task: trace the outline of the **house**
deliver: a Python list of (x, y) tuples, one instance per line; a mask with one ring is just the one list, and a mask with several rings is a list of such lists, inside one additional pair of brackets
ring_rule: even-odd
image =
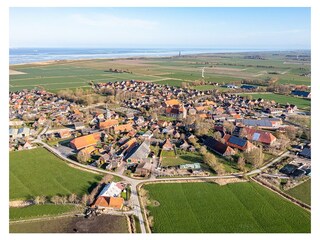
[(12, 139), (16, 139), (18, 134), (18, 129), (12, 128), (10, 128), (9, 131), (9, 138)]
[(147, 158), (150, 152), (150, 141), (148, 140), (144, 140), (144, 142), (138, 146), (134, 147), (131, 151), (129, 151), (126, 157), (127, 162), (130, 163), (140, 163), (144, 161), (143, 159)]
[(17, 137), (19, 138), (28, 137), (30, 134), (30, 128), (24, 127), (20, 128), (19, 128), (17, 133)]
[(262, 143), (266, 145), (272, 145), (276, 142), (277, 138), (271, 133), (269, 132), (256, 129), (247, 127), (245, 127), (240, 130), (240, 131), (248, 140)]
[(299, 154), (301, 156), (306, 158), (311, 159), (311, 148), (306, 147), (304, 148), (303, 149)]
[(100, 133), (98, 132), (92, 134), (80, 137), (73, 139), (70, 143), (71, 147), (77, 150), (80, 150), (86, 147), (93, 146), (97, 144), (100, 140)]
[(133, 128), (132, 124), (128, 123), (130, 124), (119, 125), (114, 127), (114, 131), (117, 135), (117, 133), (129, 132), (133, 130)]
[(153, 133), (149, 130), (145, 132), (142, 136), (142, 138), (146, 139), (150, 139), (153, 135)]
[(58, 130), (58, 134), (60, 138), (66, 138), (71, 137), (71, 133), (69, 129), (63, 129), (59, 131)]
[(112, 127), (118, 126), (118, 120), (114, 119), (109, 119), (103, 122), (99, 122), (99, 128), (102, 129), (108, 129)]
[(170, 139), (166, 139), (162, 146), (162, 150), (166, 151), (170, 151), (175, 149), (174, 148), (170, 141)]
[(104, 209), (109, 208), (116, 209), (120, 209), (123, 207), (124, 199), (120, 197), (109, 197), (99, 196), (96, 200), (92, 207), (95, 207), (99, 209)]
[(147, 176), (151, 173), (152, 169), (152, 164), (148, 161), (144, 162), (143, 162), (139, 164), (138, 165), (135, 171), (135, 174), (137, 174), (141, 176)]
[(80, 130), (85, 128), (85, 126), (83, 122), (74, 122), (74, 125), (73, 123), (75, 130)]
[(124, 187), (121, 183), (112, 182), (110, 183), (109, 183), (103, 188), (99, 194), (99, 196), (110, 197), (118, 197), (121, 193), (123, 191)]
[(311, 92), (296, 90), (295, 90), (291, 92), (292, 95), (306, 98), (311, 98)]
[(182, 144), (178, 147), (183, 150), (187, 150), (191, 147), (190, 146), (186, 141), (183, 141), (183, 144)]
[(177, 105), (181, 105), (181, 102), (179, 100), (175, 99), (171, 99), (169, 100), (168, 100), (164, 102), (166, 108), (167, 107), (171, 107)]
[(224, 137), (224, 139), (227, 145), (231, 147), (236, 148), (240, 150), (249, 152), (250, 151), (255, 148), (256, 148), (252, 143), (247, 140), (244, 139), (233, 135), (226, 134)]
[(205, 144), (209, 149), (222, 156), (231, 156), (235, 154), (235, 151), (230, 147), (226, 144), (224, 144), (218, 141), (211, 137), (207, 137), (204, 142), (204, 146)]
[(242, 89), (251, 90), (259, 88), (257, 86), (247, 85), (242, 85), (241, 88)]
[(88, 146), (90, 147), (86, 147), (80, 150), (78, 154), (86, 155), (90, 155), (93, 151), (95, 151), (96, 148), (93, 146)]

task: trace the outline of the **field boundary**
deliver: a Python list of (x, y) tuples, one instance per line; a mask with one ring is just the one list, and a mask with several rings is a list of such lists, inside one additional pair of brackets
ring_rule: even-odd
[(254, 177), (250, 177), (250, 179), (262, 186), (269, 189), (270, 190), (279, 195), (285, 199), (300, 207), (304, 208), (306, 210), (311, 213), (311, 206), (310, 206), (295, 198), (289, 195), (273, 186), (261, 181), (262, 180), (255, 179)]

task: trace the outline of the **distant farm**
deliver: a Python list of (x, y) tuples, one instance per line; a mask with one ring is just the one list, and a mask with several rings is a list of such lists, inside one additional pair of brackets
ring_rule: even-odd
[[(15, 91), (23, 89), (32, 89), (36, 87), (41, 87), (47, 90), (55, 91), (68, 88), (85, 88), (89, 87), (90, 82), (110, 82), (134, 79), (144, 81), (151, 81), (160, 84), (165, 84), (175, 86), (180, 86), (184, 83), (191, 83), (198, 80), (203, 80), (209, 85), (202, 85), (199, 90), (213, 89), (215, 87), (209, 84), (211, 82), (222, 84), (235, 83), (241, 83), (242, 80), (257, 81), (263, 85), (271, 79), (279, 84), (310, 85), (311, 81), (310, 72), (310, 60), (302, 60), (288, 57), (288, 53), (277, 54), (273, 53), (259, 53), (263, 58), (247, 58), (248, 53), (238, 53), (236, 54), (215, 54), (159, 58), (139, 58), (117, 59), (78, 60), (70, 61), (57, 61), (49, 63), (18, 65), (10, 66), (10, 91)], [(202, 78), (202, 69), (204, 68), (204, 78)], [(224, 87), (219, 89), (223, 91)]]

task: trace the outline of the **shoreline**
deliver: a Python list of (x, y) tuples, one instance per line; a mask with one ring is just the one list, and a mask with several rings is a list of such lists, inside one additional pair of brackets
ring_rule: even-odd
[(250, 50), (246, 49), (242, 50), (236, 50), (234, 49), (229, 51), (227, 50), (219, 52), (211, 52), (193, 53), (189, 53), (183, 54), (183, 52), (182, 51), (182, 56), (179, 57), (176, 53), (175, 55), (170, 54), (156, 55), (153, 56), (152, 54), (131, 56), (130, 55), (122, 56), (99, 57), (97, 58), (94, 57), (70, 59), (54, 59), (41, 61), (21, 63), (17, 63), (11, 64), (9, 62), (9, 68), (12, 67), (18, 66), (33, 65), (46, 65), (65, 62), (66, 63), (81, 61), (104, 60), (115, 60), (119, 59), (126, 60), (133, 59), (137, 60), (141, 59), (160, 58), (158, 59), (165, 58), (172, 58), (177, 57), (181, 58), (186, 57), (201, 57), (201, 55), (206, 55), (211, 54), (209, 55), (231, 54), (243, 54), (248, 53), (271, 52), (277, 52), (300, 51), (309, 51), (308, 49), (284, 50), (286, 49), (281, 50), (260, 49), (254, 49)]

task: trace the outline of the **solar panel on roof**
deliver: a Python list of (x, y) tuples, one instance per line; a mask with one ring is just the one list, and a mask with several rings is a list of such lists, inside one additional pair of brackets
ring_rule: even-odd
[(260, 133), (254, 133), (252, 139), (254, 141), (258, 141), (259, 137), (260, 137)]
[(231, 136), (229, 140), (230, 143), (243, 147), (245, 146), (246, 142), (246, 140), (239, 138), (235, 136)]

